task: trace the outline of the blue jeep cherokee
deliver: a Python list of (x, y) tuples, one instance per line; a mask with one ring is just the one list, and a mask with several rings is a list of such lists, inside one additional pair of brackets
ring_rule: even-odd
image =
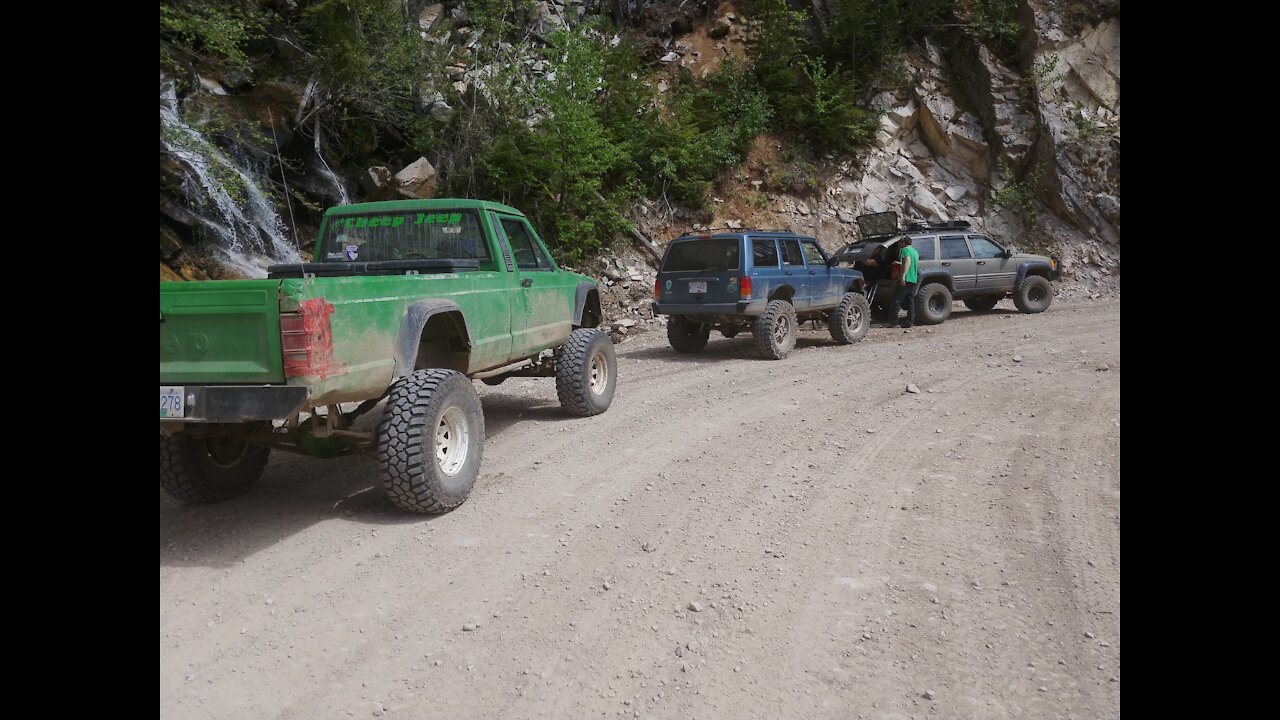
[(707, 345), (710, 329), (716, 329), (729, 339), (745, 329), (753, 334), (756, 346), (767, 359), (783, 359), (795, 346), (798, 323), (808, 320), (827, 321), (832, 337), (841, 345), (856, 342), (866, 335), (871, 315), (865, 296), (861, 271), (837, 266), (814, 238), (785, 231), (749, 231), (680, 236), (668, 245), (655, 285), (654, 313), (669, 315), (668, 340), (676, 352), (696, 353)]

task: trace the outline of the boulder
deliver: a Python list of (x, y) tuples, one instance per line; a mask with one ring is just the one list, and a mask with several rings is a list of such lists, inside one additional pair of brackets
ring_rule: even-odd
[(424, 8), (419, 14), (418, 21), (421, 32), (429, 32), (444, 14), (444, 7), (442, 3), (435, 3)]
[(429, 112), (431, 116), (436, 122), (445, 123), (449, 122), (452, 118), (454, 114), (454, 109), (442, 98), (435, 100), (430, 106)]
[(171, 259), (179, 253), (182, 249), (182, 244), (180, 239), (175, 231), (163, 224), (160, 224), (159, 254), (161, 261)]
[(228, 93), (218, 81), (211, 78), (207, 78), (202, 76), (197, 76), (199, 81), (200, 88), (205, 91), (217, 95), (228, 95)]
[(246, 89), (250, 86), (252, 79), (246, 71), (236, 68), (232, 68), (224, 73), (221, 82), (222, 86), (231, 91), (238, 91)]
[(921, 185), (916, 185), (908, 199), (908, 205), (916, 209), (927, 220), (941, 220), (947, 218), (947, 211), (934, 195)]
[(397, 193), (406, 198), (431, 198), (434, 194), (436, 179), (436, 171), (429, 161), (424, 157), (420, 158), (404, 168), (394, 176)]
[(367, 169), (365, 173), (360, 176), (360, 187), (372, 198), (378, 198), (385, 197), (391, 185), (392, 175), (389, 169), (384, 166), (375, 166)]

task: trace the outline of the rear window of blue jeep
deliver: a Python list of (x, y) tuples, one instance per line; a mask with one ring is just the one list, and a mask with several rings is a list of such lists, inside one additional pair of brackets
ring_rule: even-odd
[(670, 246), (663, 268), (665, 272), (688, 271), (733, 270), (740, 268), (740, 240), (736, 238), (711, 238), (676, 242)]

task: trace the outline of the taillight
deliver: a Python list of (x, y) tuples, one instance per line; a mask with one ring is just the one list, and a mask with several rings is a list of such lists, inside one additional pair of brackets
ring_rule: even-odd
[(341, 371), (341, 366), (333, 361), (333, 341), (329, 316), (334, 312), (334, 306), (320, 297), (300, 302), (300, 312), (281, 313), (281, 336), (284, 367), (286, 377), (312, 376), (323, 378)]
[(654, 288), (654, 296), (655, 300), (660, 299), (661, 293), (661, 280), (656, 278), (655, 277)]
[(752, 278), (748, 276), (745, 276), (741, 278), (739, 289), (741, 299), (748, 299), (752, 296), (753, 290), (753, 285)]

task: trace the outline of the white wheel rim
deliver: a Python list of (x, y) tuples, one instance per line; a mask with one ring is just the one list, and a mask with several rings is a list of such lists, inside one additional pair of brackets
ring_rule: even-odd
[(592, 393), (596, 395), (601, 395), (605, 390), (607, 386), (609, 378), (609, 370), (606, 358), (602, 352), (595, 352), (591, 357), (588, 370), (589, 387)]
[(456, 475), (462, 468), (465, 463), (469, 447), (469, 426), (464, 412), (459, 407), (449, 407), (443, 414), (436, 430), (435, 449), (436, 461), (441, 472), (448, 476)]

